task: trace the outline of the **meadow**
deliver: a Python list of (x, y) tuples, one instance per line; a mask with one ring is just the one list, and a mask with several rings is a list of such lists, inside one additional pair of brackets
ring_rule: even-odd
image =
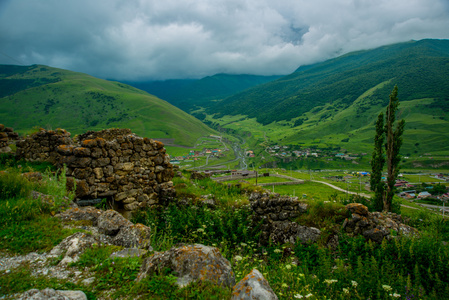
[[(250, 184), (238, 187), (218, 184), (209, 179), (199, 180), (189, 180), (190, 173), (183, 171), (184, 178), (175, 177), (174, 182), (178, 198), (161, 211), (145, 210), (133, 215), (133, 222), (140, 222), (152, 227), (151, 244), (155, 251), (165, 251), (180, 243), (200, 243), (219, 248), (220, 252), (230, 261), (238, 282), (255, 267), (262, 273), (280, 299), (445, 299), (449, 293), (449, 224), (439, 216), (423, 209), (404, 209), (401, 214), (409, 219), (409, 224), (421, 230), (419, 236), (405, 236), (378, 244), (368, 242), (362, 237), (352, 237), (338, 230), (348, 214), (343, 205), (358, 198), (347, 199), (344, 194), (332, 194), (327, 197), (327, 188), (317, 183), (298, 185), (305, 189), (300, 193), (307, 193), (308, 212), (297, 219), (298, 223), (321, 228), (324, 237), (315, 244), (273, 244), (263, 247), (258, 245), (260, 230), (252, 221), (252, 212), (249, 206), (248, 193), (263, 190)], [(85, 251), (78, 262), (68, 267), (73, 271), (87, 271), (96, 278), (93, 284), (85, 285), (81, 281), (73, 282), (68, 279), (57, 279), (48, 275), (33, 275), (29, 264), (7, 271), (0, 271), (0, 295), (22, 292), (31, 288), (79, 289), (84, 291), (89, 299), (103, 298), (106, 294), (110, 298), (133, 299), (230, 299), (231, 290), (208, 283), (194, 283), (182, 288), (176, 287), (174, 275), (169, 273), (156, 275), (139, 282), (134, 282), (143, 258), (109, 258), (110, 253), (119, 250), (116, 246), (98, 246)], [(0, 239), (1, 255), (48, 251), (65, 237), (73, 233), (76, 223), (59, 221), (52, 216), (56, 208), (64, 205), (65, 197), (74, 198), (65, 191), (65, 177), (49, 170), (44, 172), (43, 181), (39, 184), (28, 181), (20, 173), (43, 167), (39, 164), (27, 165), (2, 156), (2, 168), (7, 171), (0, 173)], [(44, 203), (29, 196), (29, 192), (35, 189), (55, 196), (53, 203)], [(330, 234), (339, 234), (339, 246), (335, 249), (327, 248), (326, 237)], [(214, 209), (202, 203), (201, 195), (213, 195), (216, 203)], [(180, 204), (176, 201), (185, 201), (192, 204)], [(317, 192), (313, 200), (309, 196)]]

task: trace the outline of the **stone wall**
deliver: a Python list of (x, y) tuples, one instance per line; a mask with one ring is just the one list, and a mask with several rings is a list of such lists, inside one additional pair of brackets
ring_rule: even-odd
[(320, 230), (316, 228), (304, 226), (292, 221), (301, 214), (307, 211), (307, 204), (300, 202), (297, 197), (281, 196), (279, 194), (263, 193), (251, 193), (249, 198), (251, 207), (254, 212), (254, 223), (262, 222), (260, 241), (260, 245), (267, 245), (270, 241), (274, 243), (295, 243), (299, 240), (303, 243), (316, 242), (320, 236)]
[(0, 153), (10, 152), (12, 150), (9, 146), (13, 141), (18, 139), (19, 136), (18, 133), (14, 132), (13, 128), (10, 127), (6, 127), (2, 124), (0, 124)]
[(67, 166), (68, 187), (73, 186), (76, 182), (76, 199), (110, 198), (117, 202), (127, 210), (135, 210), (139, 208), (155, 205), (162, 205), (173, 197), (174, 193), (172, 180), (174, 173), (164, 146), (161, 142), (146, 138), (139, 137), (124, 129), (114, 129), (97, 132), (90, 132), (76, 137), (75, 141), (70, 138), (70, 133), (64, 130), (48, 131), (41, 129), (40, 131), (17, 143), (17, 157), (29, 160), (48, 161), (59, 167)]

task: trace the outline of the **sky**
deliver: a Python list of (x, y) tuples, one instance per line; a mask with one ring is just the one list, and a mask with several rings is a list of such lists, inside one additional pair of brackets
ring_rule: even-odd
[(219, 73), (269, 75), (282, 75), (291, 73), (300, 66), (326, 60), (351, 51), (373, 48), (394, 43), (427, 38), (449, 39), (449, 0), (181, 0), (0, 0), (0, 64), (41, 64), (86, 73), (100, 78), (135, 81), (194, 78), (201, 78)]

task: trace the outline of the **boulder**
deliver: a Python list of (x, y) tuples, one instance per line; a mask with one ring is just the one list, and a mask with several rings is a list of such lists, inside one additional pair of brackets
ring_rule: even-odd
[(46, 300), (50, 299), (61, 300), (87, 300), (87, 297), (84, 292), (80, 291), (60, 290), (56, 290), (48, 288), (40, 291), (37, 289), (33, 289), (29, 290), (21, 295), (20, 300)]
[(364, 205), (359, 203), (351, 203), (346, 205), (346, 209), (350, 211), (351, 213), (356, 214), (363, 216), (367, 216), (369, 212), (367, 206)]
[(134, 248), (147, 249), (151, 249), (150, 243), (151, 233), (151, 228), (142, 224), (134, 224), (136, 225), (125, 226), (121, 227), (121, 228), (117, 235), (113, 238), (112, 243), (115, 245), (122, 246), (126, 248)]
[(97, 224), (99, 232), (107, 235), (114, 236), (119, 233), (121, 227), (130, 226), (134, 224), (128, 220), (116, 211), (112, 210), (108, 210), (101, 214), (98, 218)]
[(50, 253), (50, 257), (58, 257), (62, 255), (65, 257), (59, 262), (58, 266), (65, 266), (70, 263), (78, 261), (80, 256), (86, 248), (91, 248), (95, 245), (110, 245), (111, 240), (110, 237), (103, 235), (96, 235), (89, 233), (78, 232), (66, 238), (59, 244), (52, 249)]
[(171, 270), (177, 278), (177, 284), (181, 287), (186, 286), (192, 282), (197, 281), (208, 281), (227, 287), (232, 287), (235, 283), (235, 276), (232, 270), (230, 262), (222, 256), (218, 249), (214, 247), (205, 246), (200, 244), (187, 245), (177, 248), (173, 248), (164, 252), (157, 252), (152, 256), (144, 260), (137, 280), (141, 280), (147, 276), (150, 276), (156, 273), (161, 273), (165, 270)]
[(278, 298), (271, 288), (267, 280), (263, 276), (257, 269), (254, 269), (233, 287), (231, 300), (257, 300), (255, 299), (264, 300), (277, 300)]
[(82, 220), (91, 221), (93, 226), (96, 226), (99, 217), (103, 212), (103, 211), (94, 207), (88, 206), (87, 207), (77, 208), (79, 207), (69, 209), (61, 213), (56, 215), (56, 217), (64, 221), (77, 221)]
[(313, 227), (302, 226), (298, 226), (298, 230), (297, 239), (298, 240), (302, 243), (313, 243), (317, 242), (320, 237), (321, 233), (322, 232), (318, 229)]

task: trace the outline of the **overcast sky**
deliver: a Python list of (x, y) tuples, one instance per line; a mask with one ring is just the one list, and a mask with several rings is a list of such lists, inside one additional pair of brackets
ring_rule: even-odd
[(324, 60), (351, 51), (370, 48), (398, 42), (428, 38), (449, 38), (449, 0), (0, 0), (0, 64), (42, 64), (86, 73), (102, 78), (130, 80), (188, 78), (198, 78), (219, 73), (272, 75), (290, 73), (301, 65)]

